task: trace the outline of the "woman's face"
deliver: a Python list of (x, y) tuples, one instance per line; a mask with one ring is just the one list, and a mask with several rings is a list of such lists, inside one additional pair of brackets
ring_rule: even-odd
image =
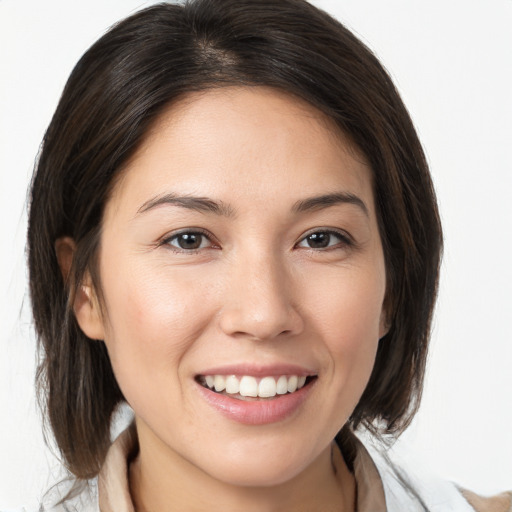
[(136, 415), (141, 451), (203, 471), (225, 482), (248, 485), (271, 485), (289, 480), (320, 458), (354, 409), (372, 372), (379, 337), (385, 333), (384, 297), (386, 285), (385, 267), (374, 205), (371, 170), (363, 159), (319, 111), (299, 100), (270, 88), (229, 88), (192, 94), (163, 115), (124, 171), (105, 210), (99, 261), (105, 311), (104, 321), (95, 307), (76, 313), (85, 332), (105, 340), (118, 383)]

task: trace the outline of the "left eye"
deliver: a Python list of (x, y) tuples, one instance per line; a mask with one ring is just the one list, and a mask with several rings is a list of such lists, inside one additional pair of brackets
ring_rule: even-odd
[(347, 238), (340, 234), (332, 231), (318, 231), (309, 234), (301, 240), (298, 244), (299, 247), (305, 247), (315, 249), (324, 249), (335, 246), (339, 244), (345, 245), (349, 244)]
[(198, 232), (183, 232), (170, 237), (166, 242), (167, 244), (175, 248), (182, 250), (196, 250), (211, 246), (211, 243), (207, 236), (202, 233)]

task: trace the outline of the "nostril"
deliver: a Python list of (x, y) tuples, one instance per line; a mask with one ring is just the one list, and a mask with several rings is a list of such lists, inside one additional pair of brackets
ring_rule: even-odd
[(246, 303), (227, 304), (218, 315), (220, 329), (228, 335), (237, 338), (251, 338), (255, 340), (269, 340), (298, 334), (303, 330), (304, 322), (298, 311), (290, 307), (283, 308), (278, 305), (273, 305), (265, 303), (262, 305), (256, 301), (249, 301)]

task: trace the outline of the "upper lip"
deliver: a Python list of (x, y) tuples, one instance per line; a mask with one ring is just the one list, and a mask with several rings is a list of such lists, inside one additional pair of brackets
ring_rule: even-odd
[(309, 376), (316, 375), (317, 372), (304, 366), (286, 363), (286, 364), (257, 365), (253, 363), (241, 363), (237, 364), (232, 364), (213, 367), (208, 368), (199, 372), (198, 375), (247, 375), (257, 377), (290, 375), (303, 376)]

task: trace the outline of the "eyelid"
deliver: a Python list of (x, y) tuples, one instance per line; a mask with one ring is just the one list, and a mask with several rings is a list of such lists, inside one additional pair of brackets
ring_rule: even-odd
[[(214, 236), (208, 231), (203, 228), (195, 227), (187, 227), (165, 234), (158, 242), (157, 246), (167, 246), (172, 250), (179, 253), (194, 253), (206, 248), (197, 249), (181, 249), (170, 244), (170, 241), (183, 234), (199, 234), (205, 237), (211, 244), (207, 248), (218, 248), (219, 245)], [(352, 236), (344, 230), (334, 228), (318, 227), (309, 230), (303, 234), (295, 245), (296, 248), (301, 243), (309, 236), (316, 233), (323, 233), (333, 235), (339, 238), (342, 245), (347, 246), (352, 246), (356, 244)], [(323, 248), (305, 248), (317, 251), (327, 250), (337, 248), (340, 244), (335, 244), (334, 246)]]
[(158, 246), (167, 246), (172, 250), (178, 253), (188, 253), (188, 254), (197, 252), (206, 248), (198, 249), (181, 249), (170, 244), (170, 241), (179, 236), (185, 234), (199, 234), (205, 237), (209, 241), (211, 245), (207, 248), (217, 247), (219, 246), (214, 237), (210, 232), (202, 228), (196, 227), (187, 227), (168, 233), (161, 238), (158, 242)]
[[(316, 233), (324, 233), (336, 236), (341, 239), (341, 243), (345, 246), (351, 246), (355, 245), (355, 241), (351, 235), (347, 232), (343, 230), (339, 229), (331, 228), (326, 228), (318, 227), (310, 230), (303, 234), (299, 240), (296, 245), (297, 246), (305, 240), (309, 236)], [(322, 248), (314, 249), (316, 248), (306, 248), (316, 251), (323, 251), (336, 248), (338, 244), (330, 247)]]

